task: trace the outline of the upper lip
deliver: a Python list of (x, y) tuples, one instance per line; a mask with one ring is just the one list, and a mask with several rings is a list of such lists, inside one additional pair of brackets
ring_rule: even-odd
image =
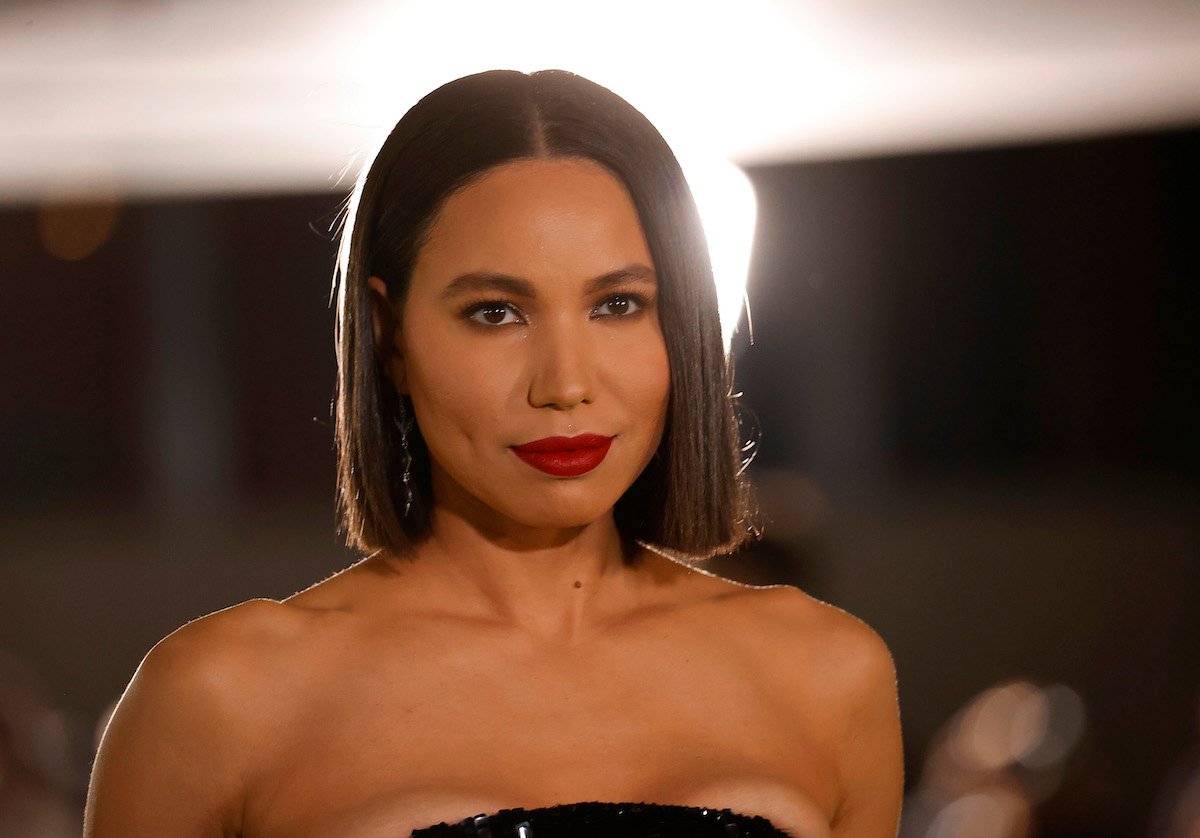
[(526, 453), (550, 453), (574, 450), (596, 448), (604, 445), (610, 441), (613, 437), (593, 434), (581, 434), (573, 437), (556, 436), (543, 438), (512, 447), (516, 450)]

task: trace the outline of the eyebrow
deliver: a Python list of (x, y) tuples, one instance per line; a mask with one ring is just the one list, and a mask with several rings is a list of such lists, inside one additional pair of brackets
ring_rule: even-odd
[[(450, 298), (468, 292), (500, 292), (531, 299), (537, 296), (533, 283), (521, 278), (504, 274), (485, 272), (471, 272), (457, 277), (448, 284), (441, 294), (442, 298)], [(657, 283), (656, 273), (650, 268), (639, 263), (618, 269), (589, 280), (583, 289), (586, 295), (598, 293), (621, 285), (630, 281)]]

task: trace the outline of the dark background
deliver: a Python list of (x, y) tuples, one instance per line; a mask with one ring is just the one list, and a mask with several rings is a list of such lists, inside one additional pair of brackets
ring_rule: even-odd
[[(746, 433), (761, 428), (754, 476), (767, 514), (765, 545), (716, 565), (747, 580), (788, 580), (868, 621), (889, 644), (897, 662), (910, 790), (918, 787), (936, 733), (973, 695), (1010, 678), (1072, 687), (1087, 707), (1084, 736), (1036, 810), (1042, 836), (1153, 834), (1152, 813), (1196, 754), (1200, 690), (1200, 556), (1197, 309), (1200, 129), (1031, 146), (754, 167), (760, 220), (749, 282), (754, 345), (744, 328), (734, 341), (738, 388), (744, 391)], [(125, 203), (106, 241), (82, 260), (54, 258), (54, 238), (112, 208), (12, 207), (0, 209), (1, 536), (0, 648), (33, 669), (44, 703), (61, 713), (72, 767), (59, 782), (80, 803), (96, 725), (153, 642), (189, 619), (253, 596), (283, 597), (352, 562), (335, 537), (330, 406), (334, 372), (329, 286), (335, 246), (330, 227), (344, 195), (330, 194)]]

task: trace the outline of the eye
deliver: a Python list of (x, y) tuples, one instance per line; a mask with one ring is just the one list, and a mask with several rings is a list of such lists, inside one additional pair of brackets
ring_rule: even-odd
[(521, 317), (511, 304), (498, 301), (487, 301), (470, 306), (464, 311), (464, 315), (473, 322), (488, 327), (508, 325), (523, 322)]
[(598, 316), (625, 317), (642, 310), (646, 304), (646, 300), (637, 294), (614, 294), (604, 300), (594, 308), (592, 314)]

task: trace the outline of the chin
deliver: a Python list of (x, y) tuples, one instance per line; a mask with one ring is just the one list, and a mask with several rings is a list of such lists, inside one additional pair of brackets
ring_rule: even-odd
[(544, 509), (538, 514), (530, 516), (529, 510), (514, 510), (510, 518), (523, 526), (549, 530), (558, 529), (572, 529), (585, 527), (611, 515), (612, 506), (598, 509), (594, 508), (578, 509), (570, 508)]
[[(591, 474), (578, 479), (552, 480), (519, 471), (506, 483), (471, 484), (466, 482), (457, 484), (482, 507), (478, 512), (486, 510), (519, 526), (549, 530), (578, 529), (611, 517), (616, 503), (628, 488), (627, 483), (616, 474)], [(633, 483), (633, 474), (628, 482)]]
[(584, 527), (611, 516), (617, 498), (591, 491), (572, 498), (568, 493), (551, 492), (545, 495), (527, 496), (525, 504), (513, 505), (514, 498), (510, 496), (493, 508), (512, 521), (523, 526), (544, 529), (568, 529)]

